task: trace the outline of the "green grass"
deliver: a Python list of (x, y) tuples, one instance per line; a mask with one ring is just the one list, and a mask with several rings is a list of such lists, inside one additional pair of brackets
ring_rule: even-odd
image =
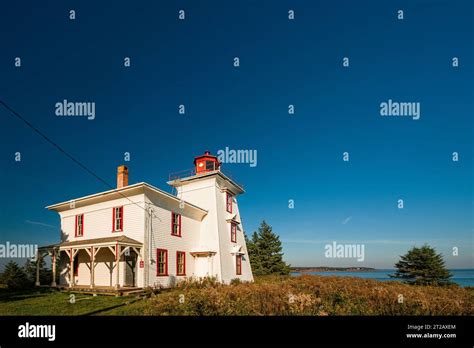
[[(67, 292), (60, 292), (52, 290), (36, 290), (20, 292), (11, 292), (5, 289), (0, 289), (0, 316), (27, 315), (41, 315), (48, 316), (52, 315), (67, 316), (83, 315), (100, 314), (95, 312), (109, 309), (110, 311), (114, 307), (123, 305), (127, 302), (134, 300), (134, 298), (109, 296), (94, 296), (82, 294), (73, 294), (75, 297), (75, 303), (71, 303), (71, 294)], [(124, 312), (128, 305), (122, 306)]]

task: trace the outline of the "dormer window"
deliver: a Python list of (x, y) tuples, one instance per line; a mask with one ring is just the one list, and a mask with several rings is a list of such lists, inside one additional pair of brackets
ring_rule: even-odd
[(123, 206), (121, 207), (117, 207), (113, 208), (113, 232), (123, 231)]
[(84, 215), (82, 214), (80, 215), (76, 215), (75, 232), (75, 236), (77, 237), (81, 237), (83, 236), (84, 226)]
[(232, 203), (233, 199), (232, 195), (227, 192), (226, 195), (226, 208), (227, 212), (232, 213)]

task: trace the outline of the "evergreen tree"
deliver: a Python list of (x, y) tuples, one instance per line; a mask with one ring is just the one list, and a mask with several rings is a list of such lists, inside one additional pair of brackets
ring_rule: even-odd
[(258, 232), (253, 233), (251, 240), (246, 239), (248, 251), (252, 268), (252, 272), (256, 275), (265, 275), (269, 274), (288, 275), (290, 271), (290, 267), (283, 260), (282, 246), (278, 236), (273, 232), (271, 227), (264, 220), (259, 227)]
[(252, 269), (253, 274), (256, 275), (260, 275), (264, 274), (264, 272), (261, 266), (260, 257), (258, 247), (258, 236), (256, 232), (255, 231), (252, 235), (251, 240), (248, 239), (246, 235), (245, 236), (246, 243)]
[(3, 272), (0, 276), (0, 283), (6, 284), (8, 288), (13, 290), (24, 289), (30, 285), (26, 274), (23, 269), (16, 264), (18, 263), (11, 261), (7, 263)]
[(424, 285), (444, 285), (453, 284), (450, 280), (451, 274), (445, 267), (445, 263), (441, 254), (437, 254), (435, 250), (427, 245), (425, 245), (420, 248), (414, 247), (401, 257), (400, 261), (394, 266), (398, 269), (395, 274), (390, 276), (394, 278), (398, 278), (409, 284)]

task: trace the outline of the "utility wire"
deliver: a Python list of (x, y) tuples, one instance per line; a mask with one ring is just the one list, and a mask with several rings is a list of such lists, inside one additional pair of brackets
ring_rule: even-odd
[(80, 167), (108, 187), (116, 192), (120, 195), (125, 198), (132, 203), (138, 206), (146, 212), (149, 213), (148, 211), (137, 203), (131, 200), (121, 192), (119, 191), (91, 170), (70, 154), (59, 145), (52, 140), (12, 108), (7, 104), (4, 101), (0, 100), (0, 104), (12, 114), (25, 123), (26, 125), (43, 138)]

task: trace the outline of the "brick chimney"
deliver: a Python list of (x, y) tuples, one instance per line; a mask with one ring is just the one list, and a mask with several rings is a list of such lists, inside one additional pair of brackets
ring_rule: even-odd
[(118, 189), (123, 187), (128, 186), (128, 168), (124, 165), (119, 165), (117, 169), (117, 187)]

